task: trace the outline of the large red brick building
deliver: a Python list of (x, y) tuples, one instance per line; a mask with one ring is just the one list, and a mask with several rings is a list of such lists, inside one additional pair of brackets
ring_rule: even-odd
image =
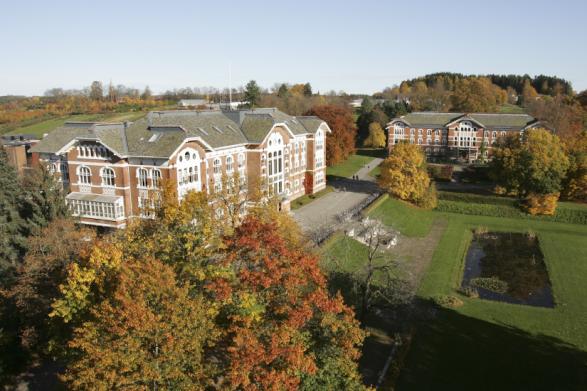
[(528, 129), (549, 126), (526, 114), (471, 113), (414, 112), (391, 120), (386, 127), (388, 134), (388, 150), (392, 150), (395, 144), (404, 141), (421, 145), (429, 160), (459, 159), (471, 162), (481, 159), (481, 146), (485, 144), (485, 158), (490, 156), (492, 147), (499, 137), (502, 137), (509, 133), (521, 134)]
[(89, 123), (71, 122), (54, 130), (31, 148), (33, 158), (47, 164), (60, 178), (67, 191), (67, 201), (82, 223), (110, 227), (124, 227), (130, 218), (141, 216), (152, 192), (159, 189), (163, 180), (173, 180), (180, 200), (188, 191), (216, 192), (222, 190), (222, 177), (238, 174), (241, 189), (251, 183), (264, 183), (280, 196), (282, 208), (288, 209), (291, 201), (305, 194), (318, 192), (325, 187), (325, 137), (330, 130), (325, 122), (316, 117), (293, 117), (270, 107), (266, 109), (231, 111), (171, 111), (151, 112), (145, 118), (133, 123)]

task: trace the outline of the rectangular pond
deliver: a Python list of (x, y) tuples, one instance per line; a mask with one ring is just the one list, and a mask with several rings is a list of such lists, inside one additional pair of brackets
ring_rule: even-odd
[(487, 233), (475, 233), (467, 253), (462, 283), (462, 290), (476, 291), (480, 298), (518, 304), (546, 307), (551, 307), (555, 305), (550, 282), (543, 256), (536, 235), (519, 233), (489, 232)]

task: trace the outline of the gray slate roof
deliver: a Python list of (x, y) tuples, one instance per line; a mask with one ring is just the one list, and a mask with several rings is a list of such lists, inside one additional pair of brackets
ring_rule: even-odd
[(404, 121), (411, 125), (416, 127), (420, 126), (425, 127), (442, 127), (462, 117), (464, 119), (468, 117), (480, 123), (489, 128), (523, 128), (533, 123), (537, 122), (535, 118), (526, 114), (511, 114), (489, 113), (449, 113), (427, 112), (413, 112), (392, 120), (391, 122), (398, 121)]
[(184, 139), (191, 137), (199, 137), (212, 149), (245, 144), (260, 144), (276, 123), (285, 123), (294, 135), (315, 133), (324, 122), (316, 117), (296, 117), (290, 116), (274, 108), (264, 109), (229, 111), (158, 111), (149, 113), (146, 117), (127, 125), (120, 123), (67, 123), (53, 131), (32, 148), (33, 152), (55, 153), (73, 140), (96, 140), (108, 146), (119, 156), (152, 157), (167, 158), (180, 146)]

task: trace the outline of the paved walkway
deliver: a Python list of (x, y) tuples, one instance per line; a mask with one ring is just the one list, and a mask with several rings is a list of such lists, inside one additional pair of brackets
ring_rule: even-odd
[(353, 208), (360, 204), (373, 193), (377, 192), (377, 186), (374, 178), (369, 175), (370, 171), (381, 163), (384, 159), (376, 158), (358, 171), (357, 170), (358, 180), (348, 179), (339, 179), (327, 183), (335, 188), (334, 192), (329, 193), (298, 209), (293, 212), (294, 217), (298, 222), (304, 231), (311, 236), (318, 232), (330, 229), (339, 224), (336, 217), (340, 213)]

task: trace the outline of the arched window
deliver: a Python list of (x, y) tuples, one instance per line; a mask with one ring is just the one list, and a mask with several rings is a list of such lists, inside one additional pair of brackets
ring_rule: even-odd
[(228, 172), (232, 172), (233, 170), (233, 160), (232, 156), (228, 156), (226, 159), (226, 171)]
[(147, 170), (143, 168), (139, 168), (138, 171), (138, 183), (139, 187), (143, 187), (144, 188), (148, 187), (148, 172)]
[(83, 184), (91, 184), (91, 173), (90, 168), (85, 166), (81, 166), (78, 170), (79, 182)]
[(104, 167), (101, 172), (102, 182), (102, 186), (113, 187), (115, 186), (115, 173), (113, 169), (108, 167)]
[(159, 188), (161, 183), (161, 171), (160, 171), (157, 169), (153, 169), (151, 173), (152, 179), (152, 187), (155, 188)]
[(219, 158), (215, 158), (213, 162), (213, 170), (214, 174), (220, 174), (221, 172), (221, 161)]
[(240, 153), (238, 156), (238, 167), (239, 169), (244, 167), (245, 161), (245, 157), (244, 153)]
[(62, 180), (65, 181), (69, 181), (69, 174), (68, 167), (67, 163), (63, 162), (61, 162), (60, 165), (60, 171), (62, 176)]

